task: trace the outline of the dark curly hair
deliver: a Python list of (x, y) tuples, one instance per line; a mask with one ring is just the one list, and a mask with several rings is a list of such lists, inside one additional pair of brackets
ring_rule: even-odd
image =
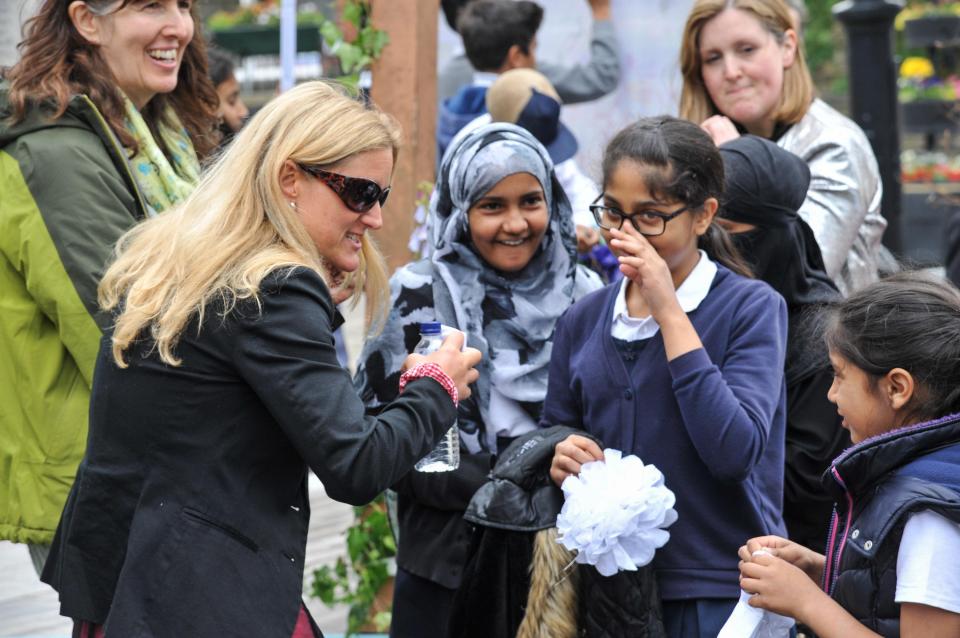
[[(5, 77), (10, 83), (9, 96), (12, 123), (22, 122), (31, 106), (42, 104), (51, 108), (51, 118), (56, 119), (63, 115), (71, 98), (77, 94), (86, 94), (97, 107), (122, 145), (136, 153), (137, 144), (124, 125), (124, 106), (114, 78), (96, 45), (90, 43), (76, 30), (67, 12), (72, 0), (45, 0), (36, 15), (24, 25), (25, 39), (18, 45), (21, 55), (19, 62), (6, 72)], [(166, 94), (157, 94), (140, 110), (155, 139), (166, 152), (159, 130), (161, 125), (170, 125), (165, 116), (166, 106), (171, 106), (185, 127), (200, 158), (204, 158), (215, 149), (219, 138), (216, 113), (219, 101), (214, 87), (208, 76), (205, 42), (198, 28), (185, 50), (175, 90)], [(97, 15), (119, 10), (136, 0), (123, 0), (115, 9), (116, 0), (85, 0)], [(189, 10), (195, 24), (199, 24), (194, 3)]]

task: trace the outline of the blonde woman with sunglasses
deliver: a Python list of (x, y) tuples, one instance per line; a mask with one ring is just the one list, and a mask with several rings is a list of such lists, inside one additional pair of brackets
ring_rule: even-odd
[(61, 613), (75, 620), (80, 635), (219, 636), (297, 637), (321, 635), (300, 601), (309, 518), (308, 469), (316, 473), (333, 499), (362, 505), (402, 476), (435, 445), (455, 417), (457, 400), (468, 397), (480, 354), (453, 337), (429, 357), (412, 355), (405, 362), (404, 391), (376, 417), (367, 417), (346, 371), (337, 363), (333, 332), (343, 321), (335, 306), (365, 288), (375, 316), (382, 316), (387, 295), (384, 265), (367, 232), (379, 229), (398, 148), (398, 132), (390, 119), (325, 83), (312, 81), (273, 100), (256, 115), (182, 205), (126, 234), (99, 288), (101, 307), (113, 315), (113, 329), (102, 341), (95, 373), (87, 451), (64, 511), (43, 578), (60, 592)]

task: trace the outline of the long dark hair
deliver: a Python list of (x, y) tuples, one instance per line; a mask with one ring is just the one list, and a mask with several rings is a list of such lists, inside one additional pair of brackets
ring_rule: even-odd
[[(22, 58), (4, 75), (10, 82), (9, 97), (12, 123), (22, 122), (31, 106), (43, 103), (51, 106), (50, 117), (56, 119), (63, 115), (73, 94), (86, 94), (97, 107), (122, 145), (136, 153), (137, 144), (124, 125), (124, 105), (115, 80), (97, 46), (90, 43), (76, 30), (68, 14), (68, 8), (72, 0), (45, 0), (36, 15), (24, 25), (25, 38), (18, 46)], [(160, 126), (173, 124), (165, 120), (166, 105), (172, 106), (188, 133), (201, 160), (217, 146), (219, 136), (216, 131), (218, 99), (215, 89), (207, 74), (206, 51), (195, 4), (190, 9), (195, 25), (194, 37), (186, 47), (179, 71), (177, 86), (171, 93), (154, 95), (141, 112), (154, 138), (164, 151), (168, 152), (159, 133)], [(113, 0), (86, 0), (91, 9), (99, 15), (107, 13)], [(124, 0), (114, 11), (121, 9), (134, 0)]]
[(214, 86), (217, 87), (234, 76), (237, 62), (233, 56), (225, 50), (219, 48), (215, 46), (207, 47), (208, 70), (209, 76)]
[(865, 372), (875, 383), (893, 368), (904, 368), (914, 377), (919, 387), (907, 408), (910, 418), (922, 421), (960, 412), (960, 291), (945, 281), (918, 271), (896, 274), (862, 289), (830, 309), (825, 340), (830, 350)]
[[(615, 168), (623, 159), (665, 170), (647, 173), (647, 188), (656, 199), (679, 201), (695, 209), (700, 208), (711, 197), (720, 200), (724, 191), (724, 172), (722, 159), (718, 149), (709, 135), (698, 126), (688, 121), (665, 115), (642, 118), (622, 130), (611, 140), (605, 151), (602, 164), (604, 187), (608, 183)], [(742, 276), (753, 277), (750, 267), (738, 252), (726, 231), (714, 222), (698, 240), (698, 245), (713, 259)]]

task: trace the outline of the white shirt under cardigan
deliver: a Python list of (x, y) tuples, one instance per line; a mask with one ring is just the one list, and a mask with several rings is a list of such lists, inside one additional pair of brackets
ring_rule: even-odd
[(508, 437), (513, 438), (534, 430), (537, 426), (537, 422), (533, 419), (523, 410), (518, 402), (502, 394), (495, 384), (491, 384), (488, 408), (489, 421), (487, 435), (487, 443), (491, 451), (496, 451), (496, 437)]
[[(611, 336), (622, 341), (637, 341), (652, 338), (659, 330), (659, 326), (651, 315), (643, 318), (630, 317), (626, 301), (626, 291), (630, 280), (625, 277), (622, 281), (619, 292), (614, 304)], [(692, 271), (676, 290), (678, 301), (685, 314), (695, 310), (707, 296), (717, 272), (717, 266), (703, 250), (699, 250), (700, 259)]]

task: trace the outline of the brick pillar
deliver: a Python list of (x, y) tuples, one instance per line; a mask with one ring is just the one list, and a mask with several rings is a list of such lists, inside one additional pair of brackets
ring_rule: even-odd
[(406, 245), (415, 224), (413, 219), (418, 182), (434, 180), (435, 156), (437, 33), (439, 0), (372, 0), (372, 21), (376, 27), (389, 33), (390, 42), (373, 66), (371, 99), (382, 109), (395, 117), (402, 127), (404, 142), (395, 169), (390, 197), (384, 209), (384, 227), (374, 235), (392, 270), (409, 262), (412, 256)]

